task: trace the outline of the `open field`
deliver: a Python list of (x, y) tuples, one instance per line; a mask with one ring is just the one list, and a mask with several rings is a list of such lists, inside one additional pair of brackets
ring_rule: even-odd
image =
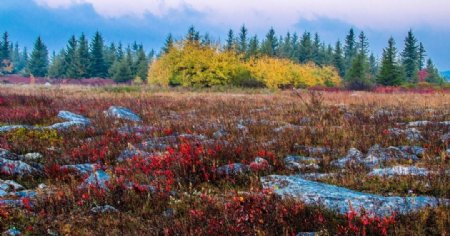
[[(18, 230), (24, 234), (51, 235), (294, 235), (303, 232), (315, 232), (320, 235), (449, 235), (450, 163), (450, 93), (405, 93), (383, 94), (364, 92), (332, 92), (237, 90), (225, 92), (174, 90), (160, 91), (149, 88), (125, 87), (108, 87), (94, 88), (71, 86), (34, 87), (30, 86), (0, 86), (0, 219), (0, 232)], [(130, 114), (119, 107), (128, 108), (138, 116)], [(331, 185), (343, 187), (335, 190)]]

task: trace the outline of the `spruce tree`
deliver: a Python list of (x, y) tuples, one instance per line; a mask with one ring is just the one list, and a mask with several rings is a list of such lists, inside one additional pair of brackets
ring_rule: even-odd
[(419, 44), (418, 52), (418, 56), (419, 70), (422, 70), (424, 68), (425, 64), (426, 51), (421, 41)]
[(192, 27), (189, 27), (188, 32), (186, 36), (186, 41), (189, 43), (195, 44), (199, 44), (200, 37), (200, 33), (197, 31), (196, 31), (194, 26), (190, 26)]
[(174, 40), (172, 34), (169, 34), (166, 39), (163, 47), (161, 50), (163, 54), (166, 54), (173, 48), (174, 44)]
[(377, 80), (378, 84), (388, 86), (392, 86), (401, 85), (403, 82), (403, 77), (401, 72), (401, 68), (397, 61), (397, 50), (395, 46), (395, 40), (391, 37), (388, 42), (388, 46), (383, 50), (383, 52), (380, 71)]
[(11, 59), (10, 54), (10, 47), (9, 36), (8, 32), (4, 32), (3, 37), (2, 35), (2, 39), (0, 42), (0, 63), (1, 63), (5, 60), (9, 60)]
[(102, 37), (100, 33), (97, 31), (91, 43), (90, 48), (90, 56), (89, 73), (89, 77), (93, 77), (106, 78), (108, 74), (105, 61), (104, 54), (104, 42)]
[(42, 37), (38, 37), (34, 45), (34, 46), (28, 65), (28, 70), (31, 75), (38, 77), (42, 77), (47, 76), (48, 72), (48, 51), (41, 38)]
[(64, 77), (69, 78), (79, 78), (79, 62), (77, 52), (78, 43), (74, 35), (69, 40), (66, 49), (64, 59), (64, 65), (66, 69)]
[(232, 29), (231, 28), (228, 32), (227, 37), (225, 48), (226, 51), (231, 51), (236, 49), (235, 46), (235, 42), (234, 33)]
[(261, 51), (262, 54), (273, 57), (274, 56), (276, 56), (276, 54), (278, 46), (278, 40), (276, 36), (275, 31), (272, 27), (266, 35), (266, 37), (262, 44)]
[(439, 84), (443, 83), (444, 81), (444, 80), (440, 75), (437, 69), (433, 63), (431, 59), (428, 59), (426, 68), (427, 72), (426, 82), (430, 83)]
[[(81, 78), (88, 78), (89, 76), (90, 55), (89, 52), (89, 45), (88, 41), (85, 36), (83, 32), (79, 39), (77, 52), (78, 68), (78, 76)], [(110, 66), (106, 64), (107, 68)]]
[(344, 51), (345, 71), (346, 71), (351, 67), (352, 63), (353, 60), (357, 53), (356, 42), (355, 38), (355, 34), (353, 28), (351, 28), (345, 40)]
[(411, 29), (408, 33), (407, 37), (405, 39), (405, 46), (403, 52), (401, 53), (402, 59), (402, 63), (405, 73), (407, 83), (408, 82), (412, 83), (416, 83), (418, 79), (419, 63), (419, 54), (418, 49), (417, 40), (412, 31)]
[(337, 69), (340, 76), (343, 77), (344, 77), (345, 73), (345, 65), (342, 48), (341, 46), (341, 42), (338, 40), (336, 43), (336, 45), (334, 51), (334, 58), (333, 63), (336, 68)]
[(308, 32), (304, 32), (304, 33), (300, 41), (299, 56), (299, 62), (301, 63), (305, 63), (309, 61), (313, 60), (314, 53), (313, 52), (313, 43), (311, 38), (311, 34)]
[(248, 44), (248, 29), (243, 25), (240, 30), (239, 34), (238, 43), (237, 41), (238, 46), (237, 50), (239, 54), (245, 55), (247, 54)]
[(247, 53), (247, 57), (257, 57), (259, 54), (259, 41), (256, 35), (251, 38), (250, 37), (248, 51)]
[(378, 69), (377, 59), (375, 57), (373, 53), (371, 53), (369, 57), (369, 71), (371, 75), (371, 76), (375, 77), (377, 75)]
[(312, 60), (315, 64), (320, 65), (322, 65), (324, 60), (325, 49), (324, 45), (321, 44), (319, 35), (317, 34), (319, 33), (315, 33), (312, 48)]
[(297, 33), (294, 33), (292, 37), (291, 43), (291, 47), (290, 47), (292, 51), (291, 52), (290, 59), (296, 62), (299, 62), (299, 46), (300, 48), (299, 39)]
[(119, 60), (116, 61), (111, 68), (111, 75), (112, 79), (116, 82), (127, 82), (133, 80), (133, 78), (134, 78), (130, 69), (130, 66), (128, 61), (127, 58), (123, 58), (123, 59), (119, 61)]
[(65, 68), (64, 57), (65, 52), (64, 50), (60, 50), (62, 51), (58, 54), (57, 54), (54, 52), (52, 53), (51, 62), (49, 67), (48, 74), (50, 78), (61, 78), (64, 76), (65, 72)]
[(139, 47), (137, 51), (137, 59), (135, 63), (136, 63), (136, 77), (138, 77), (143, 81), (145, 81), (147, 78), (148, 69), (149, 65), (149, 60), (148, 60), (143, 47), (142, 45), (139, 45)]

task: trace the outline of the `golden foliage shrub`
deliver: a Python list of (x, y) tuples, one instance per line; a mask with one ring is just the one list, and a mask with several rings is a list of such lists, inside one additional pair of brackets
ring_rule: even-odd
[(203, 46), (196, 43), (182, 42), (173, 47), (170, 51), (162, 56), (150, 66), (148, 76), (148, 82), (155, 85), (164, 86), (207, 87), (222, 85), (229, 85), (277, 88), (289, 86), (298, 87), (323, 86), (336, 86), (340, 85), (340, 78), (336, 70), (332, 67), (319, 67), (313, 64), (297, 64), (287, 59), (269, 58), (271, 57), (253, 58), (246, 62), (238, 55), (234, 52), (230, 51), (221, 51), (218, 47), (208, 46)]

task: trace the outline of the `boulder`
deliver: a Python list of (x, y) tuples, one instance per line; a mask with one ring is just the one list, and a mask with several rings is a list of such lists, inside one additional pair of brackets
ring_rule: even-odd
[(84, 127), (88, 125), (89, 124), (84, 122), (78, 121), (68, 121), (66, 122), (56, 123), (52, 125), (45, 127), (47, 129), (64, 130), (72, 128), (77, 128)]
[(284, 158), (284, 163), (286, 167), (287, 168), (291, 170), (316, 170), (320, 169), (319, 162), (320, 164), (321, 159), (317, 158), (298, 156), (286, 156), (288, 157)]
[(4, 126), (0, 127), (0, 133), (3, 132), (9, 132), (13, 130), (20, 129), (33, 129), (33, 127), (32, 126), (24, 125), (7, 125), (9, 126)]
[(85, 123), (86, 125), (90, 124), (90, 120), (87, 118), (81, 115), (76, 114), (68, 111), (61, 111), (58, 113), (58, 117), (67, 121), (74, 121), (82, 123)]
[(79, 164), (69, 165), (65, 165), (61, 167), (63, 169), (72, 170), (80, 174), (85, 175), (83, 174), (88, 174), (92, 173), (96, 170), (98, 165), (96, 164), (92, 164), (86, 163), (88, 164)]
[(427, 176), (430, 172), (425, 168), (420, 168), (413, 166), (393, 166), (393, 167), (377, 169), (374, 169), (367, 175), (372, 176), (392, 177), (395, 176)]
[(107, 184), (110, 180), (110, 176), (105, 171), (101, 170), (96, 170), (95, 172), (91, 173), (87, 179), (82, 183), (80, 187), (82, 188), (86, 188), (90, 186), (98, 187), (103, 189), (107, 189)]
[(11, 160), (3, 158), (0, 158), (0, 171), (2, 174), (11, 175), (16, 175), (21, 176), (39, 174), (40, 172), (39, 170), (33, 167), (28, 164), (21, 161)]
[(217, 174), (224, 176), (234, 176), (247, 173), (250, 169), (248, 165), (246, 165), (239, 163), (232, 163), (234, 164), (230, 164), (219, 167), (216, 169)]
[(362, 160), (364, 157), (363, 153), (357, 149), (355, 148), (351, 148), (348, 152), (346, 156), (339, 159), (331, 162), (331, 164), (341, 168), (347, 167), (345, 166), (350, 165), (352, 166), (361, 164)]
[(22, 156), (20, 156), (20, 159), (24, 161), (38, 161), (43, 158), (43, 155), (39, 153), (28, 153)]
[(105, 113), (108, 117), (112, 117), (114, 118), (121, 119), (134, 122), (141, 122), (142, 120), (140, 117), (127, 108), (119, 106), (111, 106)]
[(122, 162), (128, 159), (130, 159), (136, 156), (143, 157), (147, 157), (151, 155), (149, 152), (146, 152), (133, 147), (131, 147), (122, 151), (117, 159), (120, 162)]
[(272, 167), (266, 159), (260, 157), (256, 157), (254, 161), (250, 163), (250, 165), (249, 166), (252, 171), (259, 171), (270, 170)]
[(319, 205), (331, 210), (337, 211), (342, 214), (345, 214), (352, 210), (360, 214), (363, 207), (367, 213), (368, 212), (378, 216), (384, 216), (391, 215), (393, 211), (400, 214), (405, 214), (417, 211), (426, 207), (436, 207), (441, 202), (448, 204), (448, 200), (422, 196), (414, 197), (387, 197), (355, 191), (345, 188), (313, 181), (306, 180), (299, 176), (289, 176), (273, 175), (261, 178), (262, 185), (266, 188), (274, 189), (274, 193), (284, 198), (293, 198), (310, 205)]
[(12, 180), (1, 180), (0, 178), (0, 190), (7, 191), (18, 191), (24, 189), (24, 187), (18, 183)]

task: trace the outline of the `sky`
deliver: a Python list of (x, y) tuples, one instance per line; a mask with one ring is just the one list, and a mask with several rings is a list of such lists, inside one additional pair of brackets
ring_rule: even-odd
[(0, 0), (0, 31), (9, 31), (12, 40), (29, 47), (39, 34), (51, 50), (58, 50), (63, 47), (72, 34), (79, 35), (82, 31), (90, 37), (98, 29), (107, 41), (121, 41), (126, 44), (135, 41), (145, 44), (146, 48), (160, 49), (168, 33), (172, 33), (176, 38), (181, 38), (186, 32), (189, 26), (193, 25), (202, 33), (206, 32), (215, 39), (224, 41), (229, 28), (237, 31), (244, 23), (251, 33), (263, 38), (270, 27), (274, 28), (278, 34), (285, 34), (289, 31), (301, 34), (305, 31), (317, 32), (326, 43), (334, 44), (337, 39), (343, 40), (351, 26), (358, 31), (364, 30), (369, 39), (371, 48), (376, 56), (381, 56), (382, 48), (386, 46), (388, 38), (392, 35), (396, 40), (397, 46), (401, 51), (407, 31), (412, 28), (418, 39), (426, 46), (428, 56), (432, 58), (440, 70), (450, 70), (450, 28), (447, 24), (450, 20), (450, 0), (277, 0), (107, 0)]

